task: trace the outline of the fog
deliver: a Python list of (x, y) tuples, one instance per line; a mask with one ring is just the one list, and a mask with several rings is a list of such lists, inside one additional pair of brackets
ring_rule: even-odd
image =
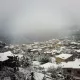
[(80, 0), (0, 0), (0, 32), (1, 40), (4, 40), (10, 43), (21, 43), (37, 41), (42, 41), (54, 38), (59, 38), (69, 36), (72, 32), (72, 27), (76, 27), (79, 28), (80, 24)]

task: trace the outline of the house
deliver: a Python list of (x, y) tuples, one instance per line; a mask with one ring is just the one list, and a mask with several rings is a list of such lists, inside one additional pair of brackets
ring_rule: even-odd
[(15, 69), (13, 70), (18, 70), (18, 66), (19, 66), (17, 57), (15, 56), (14, 55), (11, 51), (7, 51), (7, 52), (0, 53), (0, 69), (1, 71), (4, 66), (10, 67)]
[(75, 61), (71, 61), (66, 63), (67, 62), (62, 62), (61, 64), (63, 69), (63, 73), (66, 75), (63, 75), (67, 78), (64, 80), (70, 80), (68, 79), (72, 78), (72, 80), (80, 80), (80, 59), (76, 59)]
[(56, 62), (58, 63), (71, 61), (73, 60), (73, 54), (62, 54), (64, 53), (61, 54), (56, 56)]

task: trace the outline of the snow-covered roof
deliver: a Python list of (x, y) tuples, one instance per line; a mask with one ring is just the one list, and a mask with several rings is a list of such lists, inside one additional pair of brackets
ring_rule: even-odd
[(79, 44), (76, 42), (71, 42), (71, 44)]
[(62, 62), (61, 64), (62, 68), (71, 68), (75, 69), (80, 68), (80, 59), (76, 59), (75, 61), (71, 61), (66, 63), (67, 62)]
[(10, 45), (9, 48), (12, 49), (14, 48), (14, 45)]
[(35, 80), (43, 80), (44, 74), (36, 72), (34, 72), (34, 74)]
[(62, 59), (66, 59), (72, 56), (72, 54), (61, 54), (59, 55), (55, 56)]
[(46, 53), (53, 53), (50, 51), (45, 51), (47, 52), (43, 52)]
[(52, 52), (57, 52), (59, 50), (52, 50)]
[(34, 45), (33, 48), (38, 48), (38, 46), (36, 45)]
[(50, 68), (57, 68), (59, 66), (55, 63), (49, 63), (51, 62), (47, 63), (46, 63), (42, 65), (39, 66), (43, 68), (46, 70), (48, 70)]
[(60, 50), (61, 52), (64, 48), (65, 50), (65, 46), (61, 47), (60, 46)]
[(4, 53), (0, 53), (0, 61), (5, 61), (9, 59)]
[(60, 53), (62, 51), (56, 50), (52, 50), (52, 53)]
[(38, 61), (33, 61), (33, 66), (39, 66), (40, 64), (40, 62)]
[(14, 56), (12, 52), (10, 51), (6, 51), (8, 52), (4, 52), (4, 55), (9, 56)]
[(39, 42), (34, 42), (34, 44), (39, 44)]
[(4, 61), (9, 59), (8, 56), (13, 56), (13, 53), (10, 51), (6, 51), (8, 52), (0, 53), (0, 61)]
[(41, 51), (43, 49), (39, 48), (38, 51)]
[(75, 50), (76, 52), (80, 52), (80, 48), (79, 50)]
[(30, 51), (38, 51), (38, 49), (33, 49)]
[(37, 49), (33, 49), (30, 51), (41, 51), (43, 49), (39, 48)]
[(61, 41), (56, 44), (62, 44), (62, 41)]

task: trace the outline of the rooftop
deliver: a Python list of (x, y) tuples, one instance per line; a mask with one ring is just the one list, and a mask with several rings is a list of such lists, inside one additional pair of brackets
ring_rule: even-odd
[(55, 56), (58, 57), (62, 59), (66, 59), (72, 56), (72, 54), (62, 54)]
[(79, 53), (80, 52), (80, 48), (79, 50), (74, 50)]
[(71, 68), (78, 69), (76, 68), (80, 69), (80, 59), (76, 59), (75, 61), (71, 61), (66, 63), (67, 62), (62, 62), (61, 65), (63, 68)]
[(13, 53), (10, 51), (6, 51), (8, 52), (0, 53), (0, 61), (4, 61), (9, 59), (8, 56), (13, 56)]

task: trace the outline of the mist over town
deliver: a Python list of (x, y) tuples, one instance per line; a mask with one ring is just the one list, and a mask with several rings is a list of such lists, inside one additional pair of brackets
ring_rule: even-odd
[(80, 1), (78, 0), (0, 0), (0, 80), (80, 80)]

